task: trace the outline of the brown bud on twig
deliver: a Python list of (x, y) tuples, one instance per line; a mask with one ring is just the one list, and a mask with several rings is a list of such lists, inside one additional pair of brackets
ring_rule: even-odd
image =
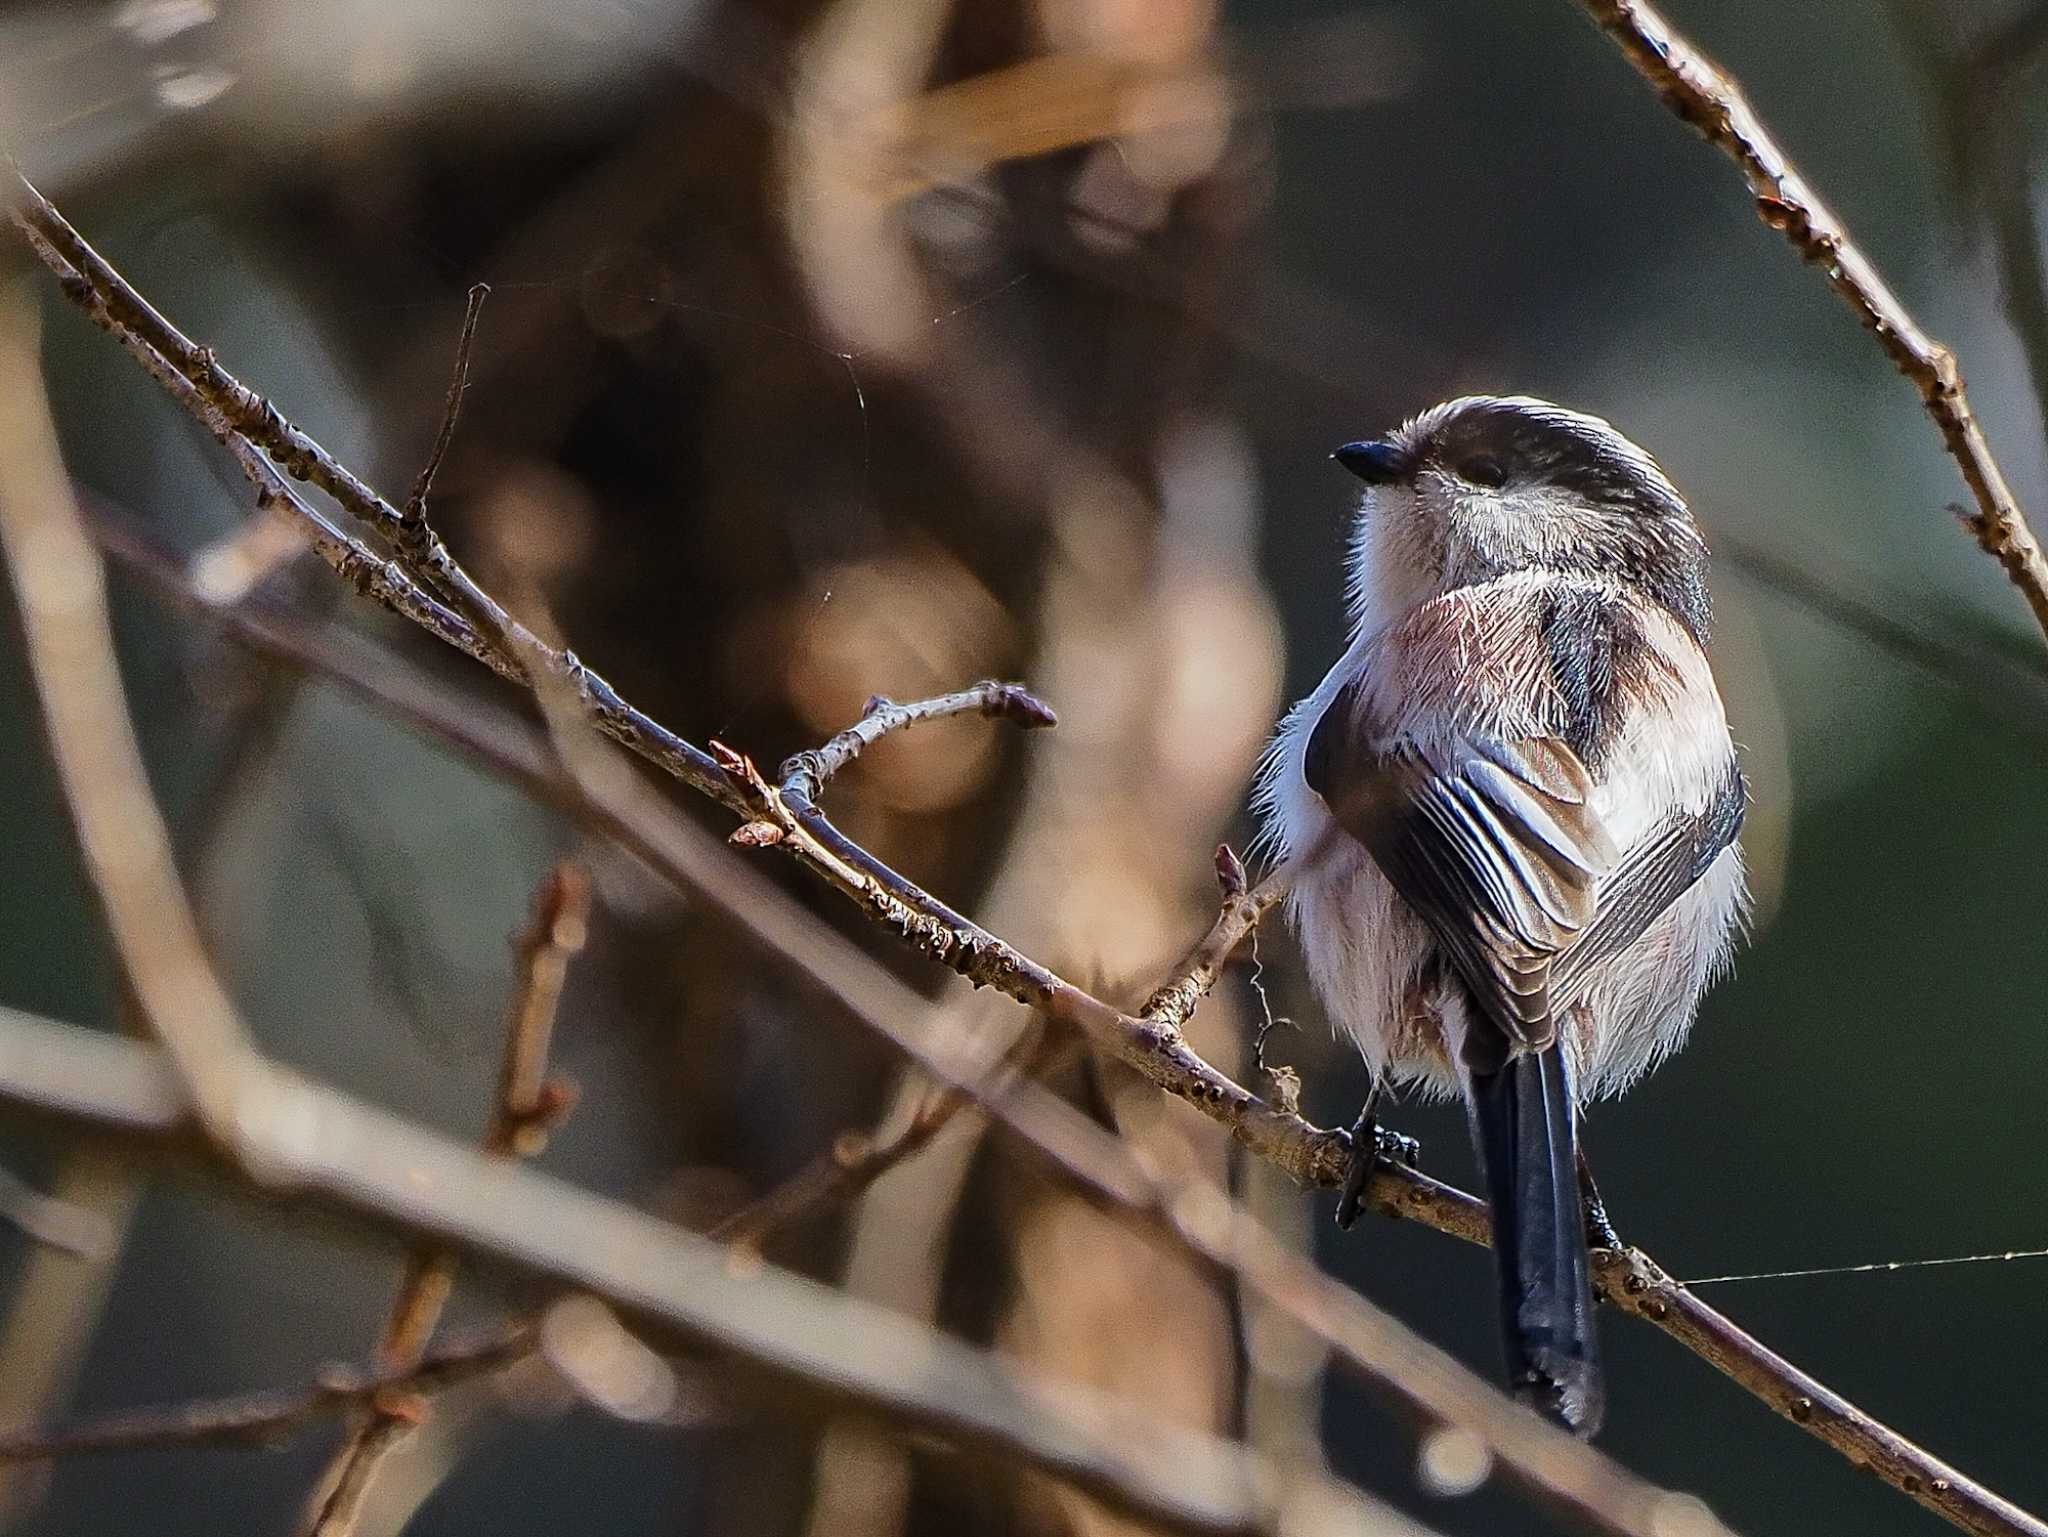
[(1214, 860), (1215, 873), (1221, 893), (1226, 900), (1242, 895), (1248, 887), (1248, 876), (1242, 861), (1230, 846), (1226, 843), (1217, 845)]
[(1006, 719), (1021, 729), (1030, 730), (1052, 728), (1058, 724), (1058, 718), (1052, 708), (1021, 685), (1003, 684), (993, 691), (988, 710), (990, 716)]

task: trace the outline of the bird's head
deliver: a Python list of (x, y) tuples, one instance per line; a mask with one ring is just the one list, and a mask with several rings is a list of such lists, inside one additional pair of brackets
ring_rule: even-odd
[(1704, 540), (1681, 494), (1651, 457), (1604, 420), (1532, 398), (1473, 396), (1438, 405), (1379, 438), (1348, 444), (1332, 457), (1366, 484), (1353, 550), (1354, 600), (1388, 616), (1442, 593), (1527, 569), (1596, 576), (1634, 588), (1671, 611), (1698, 638), (1708, 625)]

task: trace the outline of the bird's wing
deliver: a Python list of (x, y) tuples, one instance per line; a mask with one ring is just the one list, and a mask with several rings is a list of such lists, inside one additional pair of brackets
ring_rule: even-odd
[(1382, 738), (1346, 689), (1313, 730), (1303, 768), (1309, 783), (1325, 800), (1339, 826), (1365, 846), (1394, 887), (1426, 925), (1484, 1012), (1514, 1041), (1541, 1048), (1555, 1038), (1555, 1020), (1592, 965), (1625, 949), (1691, 884), (1736, 835), (1743, 801), (1739, 775), (1731, 775), (1733, 801), (1715, 818), (1675, 813), (1620, 850), (1591, 804), (1592, 779), (1576, 751), (1554, 736), (1493, 737), (1469, 732), (1430, 746)]
[(1739, 767), (1731, 760), (1720, 789), (1702, 814), (1671, 813), (1634, 844), (1600, 886), (1596, 918), (1553, 964), (1551, 981), (1553, 1005), (1560, 1009), (1570, 1002), (1593, 966), (1624, 951), (1647, 931), (1654, 920), (1699, 880), (1738, 836), (1746, 813), (1748, 791)]

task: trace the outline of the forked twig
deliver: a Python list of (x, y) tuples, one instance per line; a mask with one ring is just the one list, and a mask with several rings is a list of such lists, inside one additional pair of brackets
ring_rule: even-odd
[(49, 1431), (0, 1432), (0, 1462), (38, 1461), (83, 1455), (213, 1444), (267, 1446), (320, 1419), (356, 1407), (374, 1406), (395, 1394), (420, 1395), (501, 1370), (531, 1355), (536, 1343), (532, 1327), (523, 1324), (440, 1345), (409, 1368), (398, 1370), (335, 1365), (316, 1372), (309, 1387), (257, 1392), (97, 1416)]
[[(568, 963), (585, 943), (590, 909), (590, 879), (578, 866), (565, 862), (552, 869), (535, 890), (529, 924), (514, 940), (515, 972), (493, 1112), (481, 1143), (485, 1155), (503, 1158), (533, 1156), (573, 1101), (573, 1091), (546, 1078), (549, 1048)], [(343, 1537), (354, 1530), (381, 1462), (404, 1440), (419, 1418), (410, 1405), (388, 1396), (375, 1400), (324, 1471), (304, 1529), (312, 1537)], [(377, 1349), (379, 1367), (390, 1374), (415, 1369), (423, 1362), (453, 1286), (457, 1264), (453, 1251), (428, 1244), (411, 1252)]]

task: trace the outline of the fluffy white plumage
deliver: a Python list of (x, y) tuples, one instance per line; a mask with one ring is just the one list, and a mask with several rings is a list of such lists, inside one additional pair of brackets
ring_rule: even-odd
[[(1616, 536), (1615, 517), (1553, 485), (1478, 487), (1439, 465), (1425, 463), (1408, 481), (1368, 487), (1349, 555), (1352, 637), (1344, 656), (1282, 722), (1262, 774), (1257, 800), (1273, 850), (1296, 867), (1289, 908), (1315, 986), (1335, 1024), (1353, 1037), (1378, 1078), (1436, 1095), (1456, 1091), (1468, 1002), (1461, 986), (1424, 977), (1433, 939), (1360, 842), (1345, 832), (1304, 775), (1309, 740), (1325, 713), (1350, 684), (1388, 743), (1429, 746), (1470, 731), (1510, 737), (1542, 733), (1560, 712), (1536, 615), (1561, 594), (1626, 605), (1658, 663), (1617, 706), (1593, 780), (1592, 808), (1622, 853), (1673, 812), (1704, 816), (1727, 783), (1734, 755), (1722, 706), (1705, 655), (1683, 624), (1628, 584), (1572, 566), (1571, 542)], [(1619, 1092), (1684, 1040), (1703, 990), (1724, 966), (1746, 901), (1739, 847), (1730, 843), (1697, 881), (1620, 953), (1589, 968), (1558, 1025), (1579, 1099)], [(1537, 401), (1461, 400), (1423, 414), (1388, 439), (1421, 450), (1463, 408), (1509, 406), (1585, 437), (1624, 469), (1670, 489), (1654, 462), (1604, 422)], [(1504, 567), (1509, 573), (1475, 581), (1475, 574)], [(1541, 555), (1546, 540), (1558, 555), (1554, 566)]]

